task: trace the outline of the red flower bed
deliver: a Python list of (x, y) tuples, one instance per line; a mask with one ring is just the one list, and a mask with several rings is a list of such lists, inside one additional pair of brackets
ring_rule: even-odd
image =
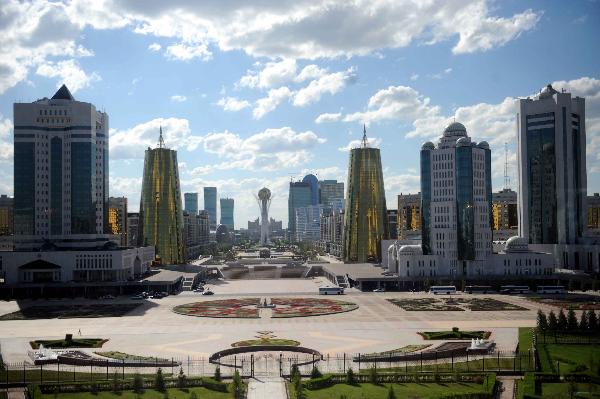
[(186, 315), (202, 317), (229, 318), (258, 318), (259, 314), (256, 306), (259, 300), (258, 298), (245, 298), (243, 299), (232, 299), (207, 301), (191, 303), (177, 306), (173, 309), (174, 312)]
[(346, 312), (357, 309), (359, 306), (353, 303), (330, 299), (312, 298), (272, 298), (271, 301), (275, 306), (273, 310), (273, 318), (300, 317), (324, 315)]

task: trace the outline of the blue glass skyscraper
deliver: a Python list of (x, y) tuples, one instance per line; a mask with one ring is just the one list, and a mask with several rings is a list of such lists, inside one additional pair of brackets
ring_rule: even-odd
[(217, 223), (217, 187), (204, 187), (204, 210), (208, 211), (209, 219), (209, 226), (211, 231), (216, 231)]

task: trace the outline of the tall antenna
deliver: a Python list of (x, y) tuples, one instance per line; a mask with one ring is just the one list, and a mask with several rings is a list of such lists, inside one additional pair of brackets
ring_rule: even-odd
[(159, 132), (160, 130), (159, 137), (159, 148), (164, 148), (165, 146), (165, 145), (162, 132), (162, 125), (160, 125)]
[(508, 143), (505, 142), (505, 155), (504, 174), (504, 189), (510, 189), (510, 179), (508, 169), (509, 171), (508, 158)]
[(361, 146), (363, 148), (367, 148), (368, 146), (368, 142), (366, 134), (366, 124), (363, 124), (363, 136)]

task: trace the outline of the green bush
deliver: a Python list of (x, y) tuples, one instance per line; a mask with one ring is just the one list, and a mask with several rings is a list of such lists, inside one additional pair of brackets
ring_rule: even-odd
[(322, 377), (322, 374), (319, 369), (315, 366), (314, 365), (311, 371), (311, 379), (319, 378)]
[(346, 384), (352, 385), (356, 384), (356, 378), (355, 376), (352, 368), (348, 368), (347, 373), (346, 371), (346, 376), (345, 380)]
[(221, 381), (221, 377), (220, 368), (218, 365), (215, 370), (214, 376), (214, 380), (219, 381)]
[(160, 392), (164, 392), (166, 388), (165, 383), (164, 377), (161, 368), (159, 368), (155, 376), (154, 384), (154, 388), (155, 390)]
[(228, 391), (226, 383), (209, 378), (202, 378), (202, 382), (201, 386), (202, 386), (210, 390), (222, 392), (226, 392)]
[(311, 390), (316, 390), (326, 388), (331, 386), (335, 384), (332, 379), (333, 376), (330, 374), (325, 374), (323, 376), (305, 381), (303, 384), (306, 389)]

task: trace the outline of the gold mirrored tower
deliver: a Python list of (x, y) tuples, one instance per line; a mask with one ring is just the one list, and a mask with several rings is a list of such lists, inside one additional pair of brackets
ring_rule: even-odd
[(158, 148), (148, 148), (145, 153), (144, 170), (139, 215), (139, 246), (146, 246), (154, 245), (157, 256), (163, 264), (179, 264), (185, 262), (185, 249), (183, 237), (183, 218), (178, 170), (177, 155), (176, 151), (165, 148), (161, 128)]
[(388, 227), (386, 217), (386, 204), (380, 153), (380, 149), (369, 147), (366, 135), (366, 126), (364, 132), (361, 147), (351, 149), (349, 162), (343, 244), (343, 257), (345, 262), (364, 262), (381, 260), (381, 240), (388, 237)]

